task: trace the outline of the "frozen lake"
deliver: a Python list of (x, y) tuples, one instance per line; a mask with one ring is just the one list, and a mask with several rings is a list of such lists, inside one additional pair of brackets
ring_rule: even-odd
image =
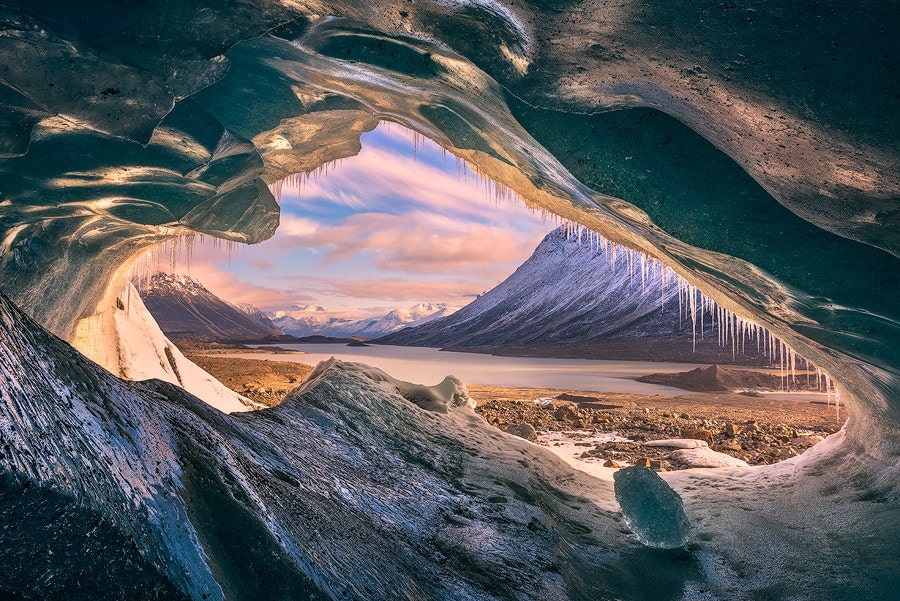
[[(687, 371), (702, 365), (690, 363), (676, 363), (504, 357), (482, 354), (441, 351), (435, 348), (374, 345), (363, 347), (352, 347), (345, 344), (280, 344), (281, 348), (302, 351), (308, 354), (262, 353), (229, 353), (225, 356), (304, 363), (312, 366), (332, 357), (346, 361), (361, 362), (381, 369), (394, 377), (411, 382), (432, 385), (438, 383), (447, 375), (454, 375), (467, 384), (519, 387), (552, 388), (588, 391), (673, 396), (687, 394), (683, 389), (639, 382), (633, 379), (650, 373)], [(774, 393), (764, 395), (770, 398), (783, 398), (793, 400), (825, 400), (825, 395), (810, 394)]]

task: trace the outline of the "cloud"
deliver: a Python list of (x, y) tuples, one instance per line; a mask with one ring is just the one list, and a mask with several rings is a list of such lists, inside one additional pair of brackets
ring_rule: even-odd
[(265, 311), (272, 310), (279, 307), (291, 306), (313, 302), (315, 298), (307, 290), (295, 285), (289, 285), (284, 281), (280, 281), (277, 287), (263, 286), (242, 280), (237, 273), (224, 270), (213, 262), (202, 260), (192, 262), (189, 268), (185, 263), (177, 263), (174, 269), (168, 265), (160, 266), (160, 271), (184, 273), (198, 280), (215, 295), (231, 303), (249, 303)]
[(349, 216), (340, 225), (320, 227), (310, 234), (279, 243), (280, 247), (285, 248), (292, 244), (318, 249), (323, 265), (328, 266), (343, 261), (365, 257), (379, 270), (417, 274), (451, 273), (474, 269), (493, 271), (499, 268), (507, 274), (522, 262), (524, 254), (530, 251), (545, 233), (541, 230), (523, 233), (496, 225), (475, 223), (433, 214), (416, 212), (404, 215), (377, 213), (360, 213)]
[(328, 284), (334, 295), (360, 299), (383, 299), (387, 301), (419, 302), (423, 299), (447, 299), (451, 305), (466, 304), (482, 291), (469, 279), (419, 280), (412, 280), (401, 278), (374, 278), (370, 279), (343, 279), (329, 280)]
[(292, 237), (305, 237), (314, 234), (320, 225), (312, 220), (296, 216), (286, 212), (282, 212), (280, 216), (280, 223), (277, 231), (281, 236)]
[[(511, 220), (516, 222), (520, 216), (535, 221), (535, 215), (520, 200), (504, 204), (502, 212), (498, 207), (492, 192), (492, 183), (479, 177), (449, 154), (446, 159), (440, 157), (437, 145), (427, 141), (422, 159), (418, 159), (393, 149), (366, 144), (358, 155), (347, 160), (332, 170), (327, 177), (310, 180), (299, 189), (285, 188), (281, 206), (315, 211), (324, 201), (352, 209), (394, 213), (407, 213), (413, 211), (424, 211), (481, 221)], [(446, 161), (446, 167), (438, 165)]]
[[(265, 310), (293, 310), (302, 305), (317, 304), (343, 312), (373, 310), (371, 314), (419, 302), (443, 302), (460, 305), (504, 279), (527, 258), (550, 227), (522, 204), (497, 205), (487, 193), (484, 182), (463, 168), (458, 173), (452, 156), (445, 161), (435, 143), (420, 144), (416, 160), (412, 156), (412, 143), (405, 130), (380, 128), (365, 137), (362, 152), (329, 170), (329, 176), (309, 181), (299, 190), (284, 189), (280, 226), (271, 240), (258, 245), (239, 247), (227, 257), (209, 246), (194, 248), (189, 271), (217, 294), (230, 301), (249, 302)], [(183, 270), (185, 258), (178, 260)]]

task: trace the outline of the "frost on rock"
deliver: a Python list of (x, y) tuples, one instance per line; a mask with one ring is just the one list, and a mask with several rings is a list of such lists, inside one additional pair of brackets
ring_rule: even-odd
[(407, 382), (394, 378), (378, 368), (359, 363), (339, 361), (333, 357), (320, 363), (307, 378), (305, 383), (297, 392), (298, 394), (310, 387), (322, 377), (333, 370), (346, 371), (385, 385), (386, 389), (401, 396), (416, 405), (429, 411), (445, 413), (457, 407), (465, 407), (474, 408), (474, 402), (469, 396), (465, 385), (455, 376), (447, 376), (437, 385), (429, 386)]
[(692, 468), (707, 467), (749, 467), (749, 464), (742, 460), (733, 457), (724, 453), (721, 453), (705, 447), (698, 447), (696, 448), (686, 448), (673, 452), (672, 456)]
[(614, 474), (615, 486), (615, 496), (620, 505), (626, 521), (636, 536), (647, 546), (659, 548), (676, 548), (685, 546), (690, 529), (690, 524), (684, 510), (681, 498), (666, 482), (653, 471), (647, 468), (634, 466), (620, 470)]

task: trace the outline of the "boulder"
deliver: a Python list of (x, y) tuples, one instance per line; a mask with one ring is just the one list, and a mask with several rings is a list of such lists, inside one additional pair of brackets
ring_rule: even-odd
[(525, 423), (509, 425), (505, 430), (508, 433), (531, 442), (535, 442), (537, 439), (537, 433), (535, 429), (531, 424)]
[(645, 442), (643, 446), (654, 447), (663, 447), (683, 449), (688, 449), (702, 447), (707, 447), (708, 443), (704, 440), (692, 438), (680, 438), (676, 439), (670, 439), (654, 440)]
[(713, 440), (713, 434), (710, 430), (702, 429), (683, 429), (681, 432), (681, 437), (687, 439), (693, 439), (706, 441), (707, 445), (712, 444)]
[(749, 464), (744, 461), (723, 453), (718, 452), (705, 447), (700, 447), (693, 449), (683, 449), (672, 452), (671, 457), (686, 465), (691, 468), (708, 467), (749, 467)]
[(571, 404), (564, 404), (558, 406), (555, 411), (554, 414), (555, 419), (559, 421), (580, 421), (580, 417), (576, 409)]

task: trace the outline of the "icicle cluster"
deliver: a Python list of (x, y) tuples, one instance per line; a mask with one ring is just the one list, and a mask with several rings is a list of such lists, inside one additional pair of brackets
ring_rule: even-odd
[(702, 341), (707, 325), (716, 332), (719, 346), (725, 348), (731, 346), (733, 360), (738, 353), (745, 353), (748, 345), (755, 345), (757, 354), (767, 357), (780, 371), (783, 391), (788, 389), (805, 375), (807, 388), (812, 388), (811, 378), (815, 377), (816, 390), (827, 393), (829, 404), (832, 399), (839, 405), (839, 392), (829, 374), (811, 363), (765, 327), (739, 316), (730, 310), (720, 306), (664, 263), (640, 251), (623, 246), (610, 240), (578, 223), (563, 220), (566, 238), (581, 244), (587, 241), (593, 253), (604, 254), (608, 259), (612, 272), (623, 267), (633, 283), (640, 276), (643, 293), (649, 278), (656, 277), (661, 281), (660, 308), (665, 309), (667, 287), (673, 290), (678, 299), (680, 323), (689, 319), (692, 327), (693, 348), (696, 352), (698, 330)]
[(270, 191), (273, 195), (280, 205), (285, 188), (292, 190), (300, 190), (310, 181), (318, 182), (320, 176), (327, 177), (330, 170), (343, 162), (343, 159), (338, 159), (333, 161), (329, 161), (318, 166), (314, 169), (308, 172), (303, 172), (291, 174), (268, 185)]
[(193, 253), (195, 248), (209, 244), (216, 252), (220, 252), (224, 246), (228, 254), (229, 262), (235, 248), (241, 246), (241, 243), (202, 234), (188, 233), (175, 236), (149, 248), (132, 264), (126, 278), (126, 282), (133, 282), (137, 284), (145, 283), (154, 274), (162, 270), (165, 262), (171, 272), (179, 271), (179, 259), (183, 261), (184, 270), (189, 274)]

